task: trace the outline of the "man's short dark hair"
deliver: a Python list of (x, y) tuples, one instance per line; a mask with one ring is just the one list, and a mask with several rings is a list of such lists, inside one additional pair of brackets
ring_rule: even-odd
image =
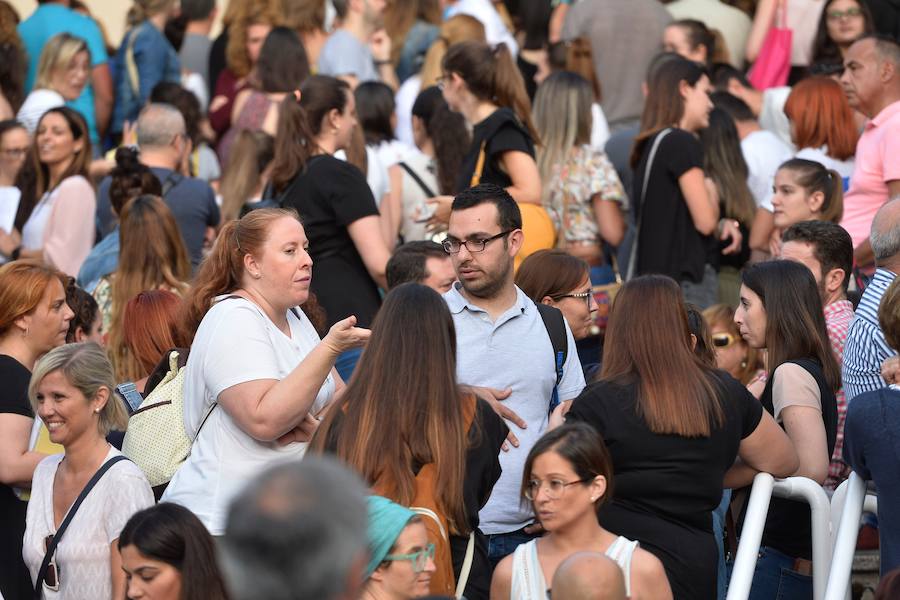
[(712, 84), (715, 89), (721, 91), (727, 91), (729, 83), (732, 79), (736, 79), (744, 88), (751, 89), (755, 89), (743, 72), (728, 63), (714, 63), (710, 71), (711, 73)]
[(386, 277), (389, 290), (401, 284), (408, 282), (420, 283), (429, 276), (426, 267), (426, 262), (429, 257), (446, 259), (450, 257), (439, 243), (428, 240), (408, 242), (398, 247), (389, 260), (386, 267)]
[(181, 16), (187, 21), (201, 21), (208, 18), (216, 6), (216, 0), (181, 0)]
[(804, 221), (791, 226), (782, 234), (782, 243), (793, 241), (811, 244), (815, 258), (820, 263), (823, 276), (833, 269), (842, 269), (845, 274), (843, 285), (843, 290), (845, 294), (852, 275), (853, 251), (853, 244), (850, 234), (838, 224), (825, 221)]
[(741, 99), (727, 92), (721, 91), (717, 91), (710, 94), (710, 98), (715, 107), (724, 111), (736, 122), (756, 121), (756, 118), (749, 106)]
[(503, 188), (495, 184), (483, 183), (460, 192), (453, 200), (451, 212), (475, 207), (489, 202), (497, 207), (499, 224), (502, 231), (509, 231), (522, 228), (522, 219), (520, 210), (517, 204), (510, 194)]
[(349, 0), (332, 0), (332, 4), (335, 10), (337, 18), (343, 19), (346, 17), (349, 7)]

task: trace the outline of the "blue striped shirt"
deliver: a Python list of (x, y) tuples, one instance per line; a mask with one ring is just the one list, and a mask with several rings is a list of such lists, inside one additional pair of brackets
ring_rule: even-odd
[(843, 359), (842, 376), (844, 390), (848, 402), (861, 393), (880, 389), (888, 386), (881, 376), (881, 365), (887, 358), (896, 354), (887, 344), (878, 321), (878, 309), (883, 296), (897, 275), (886, 269), (879, 268), (864, 292), (856, 311), (846, 342)]

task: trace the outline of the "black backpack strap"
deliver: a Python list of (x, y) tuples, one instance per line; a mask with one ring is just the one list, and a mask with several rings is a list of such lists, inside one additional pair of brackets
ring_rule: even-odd
[(172, 189), (180, 183), (183, 178), (183, 176), (176, 171), (172, 171), (165, 179), (162, 183), (161, 188), (161, 197), (165, 198)]
[(413, 179), (426, 195), (429, 199), (438, 196), (433, 191), (421, 178), (406, 162), (398, 162), (399, 166)]
[(39, 600), (43, 597), (43, 584), (49, 565), (61, 539), (80, 506), (93, 488), (106, 472), (115, 464), (124, 460), (129, 460), (123, 455), (117, 455), (108, 460), (98, 469), (79, 494), (64, 518), (48, 547), (38, 572), (34, 593), (34, 599)]
[(567, 358), (568, 342), (564, 318), (560, 310), (554, 307), (540, 303), (535, 304), (543, 321), (551, 342), (556, 370), (556, 380), (551, 401), (551, 412), (559, 402), (557, 388), (563, 376), (563, 367)]

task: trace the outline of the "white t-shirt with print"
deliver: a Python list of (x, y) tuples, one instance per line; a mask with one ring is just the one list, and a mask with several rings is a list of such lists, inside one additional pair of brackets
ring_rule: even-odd
[[(287, 336), (273, 324), (257, 305), (243, 298), (225, 298), (216, 303), (203, 318), (193, 342), (184, 382), (184, 426), (189, 438), (197, 437), (188, 458), (175, 474), (161, 500), (181, 504), (196, 514), (213, 535), (221, 535), (224, 531), (228, 505), (249, 480), (274, 463), (301, 459), (308, 444), (297, 443), (281, 446), (273, 442), (261, 442), (248, 435), (221, 406), (215, 406), (201, 430), (201, 422), (221, 393), (232, 386), (249, 381), (267, 379), (283, 380), (315, 347), (321, 340), (304, 313), (298, 310), (299, 320), (291, 311), (287, 315), (291, 336)], [(315, 412), (324, 407), (333, 395), (335, 387), (333, 377), (329, 374), (319, 391), (310, 411)]]
[[(44, 586), (44, 599), (108, 599), (112, 597), (110, 546), (119, 536), (128, 519), (135, 513), (154, 504), (153, 493), (143, 473), (133, 462), (125, 460), (113, 465), (96, 484), (73, 517), (56, 550), (55, 561), (59, 570), (59, 590), (55, 592)], [(57, 469), (65, 454), (55, 454), (43, 459), (35, 469), (30, 500), (27, 507), (26, 528), (23, 546), (23, 557), (34, 582), (44, 557), (44, 539), (57, 531), (53, 508), (53, 484)], [(106, 460), (121, 454), (117, 449), (110, 447)]]

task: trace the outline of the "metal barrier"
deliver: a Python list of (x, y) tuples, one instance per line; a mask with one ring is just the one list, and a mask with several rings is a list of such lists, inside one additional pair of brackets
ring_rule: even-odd
[(833, 537), (832, 548), (833, 556), (827, 582), (824, 600), (844, 600), (850, 597), (850, 580), (853, 561), (859, 529), (860, 518), (863, 511), (877, 513), (877, 498), (872, 494), (867, 495), (865, 481), (853, 471), (848, 479), (839, 486), (832, 497), (831, 516)]
[(758, 473), (754, 479), (748, 503), (739, 545), (728, 589), (726, 600), (748, 600), (771, 496), (804, 501), (810, 505), (813, 555), (813, 600), (824, 600), (829, 566), (831, 562), (831, 527), (829, 499), (822, 486), (805, 477), (793, 477), (776, 481), (769, 473)]

